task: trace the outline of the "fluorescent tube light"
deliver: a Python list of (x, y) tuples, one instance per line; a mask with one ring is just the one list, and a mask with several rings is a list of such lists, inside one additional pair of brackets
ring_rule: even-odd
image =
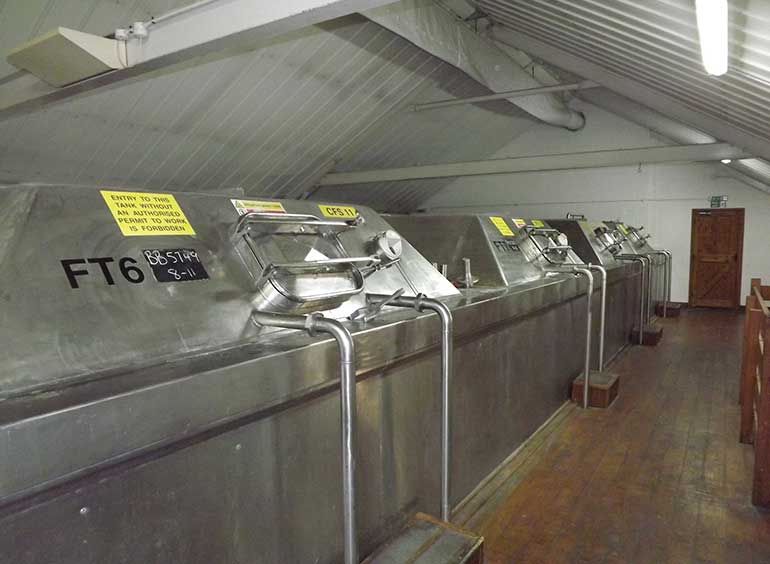
[(730, 159), (722, 159), (720, 162), (723, 164), (729, 164), (733, 161)]
[(696, 0), (696, 12), (702, 59), (705, 70), (711, 75), (718, 76), (725, 74), (728, 69), (728, 7), (727, 0)]

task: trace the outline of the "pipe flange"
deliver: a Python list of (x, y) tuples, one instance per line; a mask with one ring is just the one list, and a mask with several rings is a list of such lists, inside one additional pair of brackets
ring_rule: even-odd
[(422, 312), (424, 304), (424, 300), (428, 298), (427, 297), (424, 293), (419, 293), (415, 296), (413, 304), (414, 309), (418, 311), (418, 312)]
[(316, 336), (315, 325), (318, 320), (324, 318), (323, 314), (319, 312), (315, 312), (306, 316), (305, 321), (305, 329), (310, 336)]

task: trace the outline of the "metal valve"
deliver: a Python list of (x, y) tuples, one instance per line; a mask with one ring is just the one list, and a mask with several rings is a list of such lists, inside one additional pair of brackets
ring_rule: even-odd
[(387, 230), (377, 235), (374, 240), (374, 253), (385, 261), (395, 261), (401, 257), (403, 250), (403, 241), (400, 235), (393, 230)]

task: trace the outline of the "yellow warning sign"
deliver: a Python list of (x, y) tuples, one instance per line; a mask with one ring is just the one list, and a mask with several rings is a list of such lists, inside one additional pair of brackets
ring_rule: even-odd
[(273, 201), (242, 200), (241, 199), (232, 199), (231, 202), (234, 206), (239, 216), (248, 213), (256, 212), (261, 213), (276, 213), (282, 214), (287, 213), (281, 202)]
[(514, 224), (517, 228), (521, 228), (525, 226), (526, 225), (526, 221), (522, 219), (515, 218), (511, 218)]
[(100, 192), (124, 236), (181, 235), (195, 235), (195, 232), (173, 195), (160, 193), (134, 192), (102, 190)]
[(533, 227), (540, 228), (544, 228), (545, 226), (544, 222), (540, 220), (532, 220), (531, 224), (532, 224)]
[(318, 207), (324, 216), (338, 218), (355, 218), (358, 214), (358, 213), (355, 207), (348, 206), (328, 205), (319, 205)]
[(505, 221), (502, 217), (494, 216), (488, 218), (495, 226), (502, 235), (507, 236), (513, 236), (514, 234)]

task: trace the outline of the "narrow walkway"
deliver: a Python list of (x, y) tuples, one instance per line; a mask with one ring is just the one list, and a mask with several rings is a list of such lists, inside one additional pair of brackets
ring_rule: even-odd
[(750, 447), (738, 443), (739, 408), (737, 404), (742, 316), (733, 312), (694, 310), (664, 322), (664, 339), (657, 348), (633, 347), (609, 368), (622, 374), (620, 397), (609, 410), (585, 412), (574, 407), (516, 478), (517, 483), (506, 499), (489, 511), (475, 515), (473, 526), (486, 537), (486, 564), (537, 563), (770, 563), (770, 514), (758, 510), (750, 504), (753, 453)]

